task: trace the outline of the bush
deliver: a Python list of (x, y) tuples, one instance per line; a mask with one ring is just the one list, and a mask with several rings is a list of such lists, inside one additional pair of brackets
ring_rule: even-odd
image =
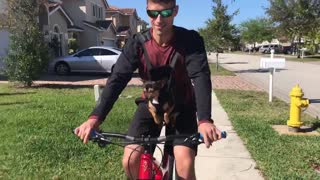
[(69, 50), (69, 54), (73, 54), (78, 51), (79, 47), (77, 40), (74, 38), (70, 38), (68, 41)]
[(11, 0), (9, 5), (9, 12), (12, 18), (15, 22), (15, 26), (10, 28), (10, 45), (8, 55), (4, 60), (6, 66), (5, 69), (5, 73), (8, 78), (10, 82), (19, 82), (27, 86), (31, 86), (33, 81), (33, 80), (37, 79), (47, 66), (49, 58), (49, 54), (48, 47), (44, 40), (43, 34), (39, 31), (39, 25), (37, 21), (37, 13), (38, 13), (36, 1), (32, 0)]

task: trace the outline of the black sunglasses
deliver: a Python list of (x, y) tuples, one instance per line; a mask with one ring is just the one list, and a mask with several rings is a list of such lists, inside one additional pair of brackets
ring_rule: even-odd
[(172, 16), (175, 7), (171, 7), (173, 8), (165, 9), (160, 11), (154, 10), (147, 10), (147, 13), (149, 17), (153, 18), (157, 18), (160, 13), (160, 16), (165, 18), (168, 17)]

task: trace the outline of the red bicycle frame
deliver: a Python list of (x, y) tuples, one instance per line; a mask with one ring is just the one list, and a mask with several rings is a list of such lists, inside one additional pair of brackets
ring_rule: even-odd
[(166, 152), (165, 150), (162, 159), (162, 163), (159, 163), (152, 155), (152, 154), (147, 151), (146, 151), (142, 154), (141, 155), (140, 159), (139, 174), (139, 179), (152, 179), (156, 180), (169, 179), (170, 176), (172, 176), (173, 168), (173, 161), (174, 163), (173, 157)]

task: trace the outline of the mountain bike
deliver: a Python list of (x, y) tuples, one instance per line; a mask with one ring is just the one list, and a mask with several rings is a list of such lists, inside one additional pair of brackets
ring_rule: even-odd
[[(192, 135), (171, 135), (156, 137), (135, 137), (129, 136), (125, 134), (108, 132), (102, 132), (92, 131), (90, 136), (90, 140), (96, 143), (101, 147), (105, 147), (109, 144), (119, 145), (124, 147), (125, 145), (134, 144), (138, 144), (144, 146), (148, 146), (151, 148), (147, 148), (141, 153), (138, 179), (167, 180), (175, 179), (174, 157), (170, 150), (172, 150), (172, 146), (170, 144), (173, 140), (178, 139), (184, 139), (184, 141), (188, 141), (196, 145), (198, 145), (204, 142), (201, 134), (197, 133)], [(159, 163), (153, 155), (153, 150), (150, 145), (157, 145), (160, 144), (164, 144), (163, 153), (161, 150), (162, 159)], [(221, 138), (226, 138), (227, 134), (224, 130), (221, 134)], [(139, 150), (135, 149), (133, 152)]]

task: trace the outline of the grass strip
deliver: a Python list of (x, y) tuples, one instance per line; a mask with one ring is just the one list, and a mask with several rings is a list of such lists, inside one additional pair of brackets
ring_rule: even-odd
[[(256, 160), (258, 167), (267, 179), (320, 179), (320, 175), (313, 169), (320, 166), (320, 136), (298, 136), (280, 135), (272, 129), (271, 125), (285, 125), (289, 117), (289, 106), (284, 102), (276, 98), (275, 98), (273, 103), (268, 103), (268, 94), (264, 92), (229, 90), (215, 90), (218, 98), (223, 107), (226, 111), (236, 131), (241, 138), (254, 159)], [(318, 119), (315, 119), (303, 113), (302, 119), (305, 123), (307, 125), (319, 127), (320, 123)]]

